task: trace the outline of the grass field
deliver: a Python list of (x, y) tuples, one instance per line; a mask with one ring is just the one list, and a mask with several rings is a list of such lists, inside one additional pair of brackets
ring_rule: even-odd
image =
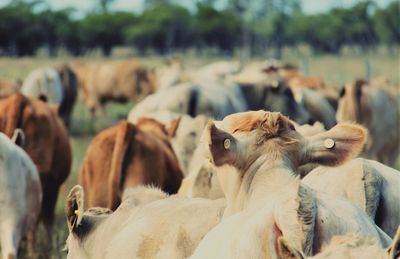
[[(323, 77), (330, 85), (340, 86), (351, 80), (365, 75), (365, 60), (370, 60), (372, 71), (372, 76), (385, 76), (394, 83), (398, 85), (400, 82), (400, 70), (399, 57), (395, 55), (360, 55), (356, 56), (321, 56), (308, 58), (309, 74)], [(71, 133), (71, 141), (73, 152), (73, 164), (72, 171), (68, 179), (61, 189), (57, 206), (57, 219), (54, 232), (53, 248), (50, 250), (45, 248), (49, 245), (42, 239), (43, 233), (39, 233), (37, 240), (37, 250), (36, 258), (65, 258), (65, 252), (61, 252), (68, 234), (63, 212), (65, 197), (71, 187), (77, 183), (77, 177), (80, 165), (85, 154), (88, 145), (93, 137), (88, 123), (89, 112), (79, 100), (74, 110)], [(0, 79), (24, 79), (27, 74), (33, 69), (41, 66), (57, 64), (63, 62), (72, 62), (86, 60), (103, 60), (103, 58), (73, 58), (68, 57), (55, 59), (43, 58), (23, 58), (19, 59), (9, 58), (0, 58)], [(95, 130), (99, 131), (118, 122), (120, 118), (126, 117), (133, 104), (124, 105), (112, 104), (107, 105), (105, 114), (98, 115), (95, 125)], [(301, 66), (306, 62), (304, 58), (292, 57), (287, 57), (283, 58), (286, 60)], [(163, 59), (156, 57), (153, 57), (142, 60), (149, 65), (153, 66), (161, 63)], [(193, 64), (198, 64), (213, 60), (213, 58), (207, 59), (199, 59), (189, 58), (189, 62)]]

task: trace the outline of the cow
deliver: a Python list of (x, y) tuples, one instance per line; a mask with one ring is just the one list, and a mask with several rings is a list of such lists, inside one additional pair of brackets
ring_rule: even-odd
[(17, 258), (21, 238), (28, 237), (28, 248), (31, 255), (33, 250), (35, 231), (38, 218), (40, 211), (42, 199), (42, 191), (39, 176), (36, 168), (32, 161), (22, 148), (16, 145), (19, 128), (14, 133), (12, 141), (8, 136), (0, 132), (0, 204), (1, 208), (0, 213), (0, 241), (2, 254), (2, 258), (9, 259)]
[(186, 258), (192, 254), (197, 245), (207, 232), (219, 222), (226, 204), (224, 199), (214, 200), (181, 198), (176, 196), (167, 196), (156, 189), (147, 190), (142, 187), (131, 190), (129, 195), (125, 195), (120, 206), (113, 212), (103, 209), (91, 209), (85, 210), (85, 202), (83, 187), (75, 186), (70, 192), (67, 198), (66, 212), (69, 234), (66, 244), (68, 252), (67, 258), (121, 258), (175, 258), (180, 259)]
[(266, 69), (268, 73), (265, 72), (265, 63), (251, 63), (245, 66), (241, 72), (227, 79), (227, 81), (238, 86), (243, 95), (250, 110), (257, 110), (264, 109), (264, 110), (280, 112), (288, 116), (293, 120), (301, 124), (309, 123), (313, 122), (309, 112), (305, 109), (303, 105), (296, 102), (293, 92), (287, 84), (286, 79), (277, 73), (271, 73), (268, 69), (274, 69), (274, 67)]
[(49, 240), (51, 240), (51, 231), (54, 220), (54, 211), (60, 186), (65, 181), (69, 174), (72, 160), (70, 144), (67, 131), (63, 123), (52, 108), (48, 104), (41, 100), (26, 97), (18, 93), (0, 101), (0, 131), (11, 137), (16, 128), (20, 128), (25, 134), (25, 143), (23, 147), (36, 166), (40, 177), (43, 193), (43, 198), (40, 217), (46, 228)]
[(398, 229), (397, 233), (391, 245), (385, 249), (381, 248), (377, 242), (366, 237), (356, 234), (352, 234), (341, 236), (337, 236), (333, 237), (330, 243), (324, 248), (322, 252), (312, 257), (307, 257), (303, 252), (296, 249), (286, 240), (282, 237), (278, 239), (278, 253), (280, 259), (307, 259), (305, 258), (314, 259), (333, 259), (338, 258), (359, 259), (357, 258), (374, 259), (378, 258), (385, 259), (395, 259), (400, 257), (400, 229)]
[(67, 128), (71, 127), (70, 126), (70, 119), (73, 108), (77, 98), (78, 92), (78, 80), (76, 75), (70, 67), (70, 66), (66, 64), (55, 66), (58, 73), (61, 81), (63, 92), (63, 99), (58, 109), (58, 113), (62, 119)]
[(21, 86), (21, 82), (19, 80), (15, 81), (4, 80), (0, 80), (0, 99), (6, 98), (13, 94), (18, 92)]
[(204, 237), (191, 258), (276, 258), (276, 244), (279, 237), (283, 236), (296, 245), (297, 249), (303, 250), (308, 255), (313, 255), (321, 250), (323, 243), (328, 242), (333, 236), (354, 233), (359, 233), (371, 237), (384, 247), (390, 244), (390, 238), (381, 230), (374, 223), (361, 209), (349, 202), (312, 189), (302, 184), (296, 176), (296, 168), (300, 165), (312, 162), (332, 166), (340, 164), (352, 158), (360, 152), (366, 140), (365, 128), (352, 124), (339, 124), (328, 131), (308, 138), (300, 135), (288, 118), (279, 113), (260, 111), (251, 111), (227, 116), (221, 121), (208, 123), (204, 136), (204, 145), (209, 148), (207, 155), (216, 167), (221, 186), (227, 200), (227, 205), (221, 222)]
[(400, 121), (400, 95), (391, 93), (382, 87), (371, 85), (366, 80), (357, 80), (347, 84), (341, 91), (336, 117), (338, 122), (349, 121), (356, 122), (367, 128), (369, 132), (369, 139), (362, 155), (367, 158), (374, 159), (393, 167), (395, 164), (400, 152), (400, 132), (398, 128)]
[(181, 83), (184, 72), (184, 68), (181, 60), (177, 58), (168, 58), (163, 66), (159, 67), (157, 67), (155, 72), (156, 74), (156, 85), (157, 91), (167, 89), (177, 84)]
[(49, 105), (57, 107), (60, 106), (64, 96), (62, 83), (59, 75), (56, 69), (51, 67), (42, 67), (31, 71), (25, 79), (21, 88), (21, 93), (28, 97), (39, 98), (46, 98)]
[(314, 189), (326, 192), (339, 197), (347, 198), (366, 212), (375, 222), (378, 226), (390, 236), (394, 236), (396, 230), (400, 223), (400, 194), (399, 190), (400, 182), (400, 172), (392, 168), (386, 166), (378, 162), (361, 158), (353, 159), (338, 167), (318, 167), (306, 175), (301, 181)]
[(72, 64), (72, 67), (78, 77), (80, 91), (83, 101), (94, 115), (95, 110), (102, 109), (107, 101), (115, 101), (120, 102), (133, 101), (137, 102), (141, 100), (146, 96), (156, 91), (155, 81), (155, 77), (154, 73), (135, 60), (126, 60), (122, 61), (116, 61), (100, 63), (80, 63)]
[(148, 96), (131, 110), (129, 114), (128, 120), (133, 121), (137, 118), (153, 112), (166, 111), (182, 114), (187, 114), (193, 117), (202, 114), (206, 116), (220, 119), (230, 114), (237, 112), (244, 111), (248, 109), (246, 102), (243, 98), (243, 96), (238, 88), (234, 86), (230, 87), (226, 87), (218, 82), (196, 83), (188, 83), (180, 84)]
[(238, 72), (239, 72), (241, 66), (239, 62), (231, 61), (217, 61), (205, 65), (190, 72), (188, 76), (188, 79), (193, 82), (200, 82), (209, 81), (224, 82), (226, 78)]
[(140, 119), (136, 125), (130, 123), (124, 120), (117, 125), (100, 132), (93, 140), (88, 149), (79, 174), (79, 181), (86, 193), (86, 202), (89, 207), (104, 207), (114, 210), (120, 205), (123, 190), (127, 188), (143, 184), (152, 184), (162, 189), (170, 194), (176, 193), (178, 191), (183, 175), (178, 161), (170, 143), (168, 133), (163, 124), (151, 119)]
[(329, 129), (336, 125), (336, 114), (334, 109), (326, 98), (318, 91), (306, 88), (294, 88), (292, 90), (295, 100), (307, 110), (311, 117), (313, 121), (318, 121), (324, 124), (325, 128)]

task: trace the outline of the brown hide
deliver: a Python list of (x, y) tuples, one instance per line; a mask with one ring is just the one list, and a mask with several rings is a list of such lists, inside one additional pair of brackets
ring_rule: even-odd
[(11, 95), (19, 91), (20, 85), (18, 82), (16, 82), (5, 80), (0, 80), (0, 99), (9, 97)]
[(60, 185), (65, 181), (69, 174), (71, 165), (71, 147), (69, 141), (67, 132), (62, 122), (51, 108), (47, 104), (42, 101), (25, 97), (20, 94), (15, 94), (5, 99), (0, 100), (0, 131), (11, 137), (16, 128), (21, 128), (26, 136), (25, 143), (23, 147), (38, 168), (43, 190), (43, 200), (41, 217), (49, 232), (54, 219), (54, 210)]
[(177, 159), (168, 141), (166, 144), (166, 138), (161, 138), (159, 134), (163, 132), (167, 137), (165, 129), (161, 131), (157, 129), (158, 125), (154, 124), (155, 129), (151, 130), (148, 122), (144, 123), (146, 127), (138, 125), (133, 125), (126, 121), (122, 121), (119, 125), (107, 129), (97, 135), (93, 140), (88, 149), (80, 171), (80, 183), (83, 187), (87, 195), (85, 197), (88, 207), (107, 207), (113, 210), (117, 208), (121, 200), (122, 193), (125, 188), (132, 187), (143, 184), (152, 185), (159, 187), (166, 192), (172, 194), (177, 192), (180, 186), (183, 176)]

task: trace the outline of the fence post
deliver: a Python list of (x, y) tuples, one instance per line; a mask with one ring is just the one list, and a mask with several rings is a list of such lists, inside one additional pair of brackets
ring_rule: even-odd
[(305, 57), (304, 59), (303, 57), (303, 72), (305, 75), (309, 75), (309, 57)]
[(372, 70), (371, 63), (369, 59), (366, 59), (365, 62), (365, 78), (368, 80), (372, 79), (371, 78)]

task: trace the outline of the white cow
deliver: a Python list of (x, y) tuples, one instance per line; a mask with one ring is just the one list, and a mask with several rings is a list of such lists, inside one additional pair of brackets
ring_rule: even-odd
[(67, 220), (70, 232), (67, 242), (68, 258), (89, 258), (108, 259), (117, 258), (121, 259), (128, 258), (186, 258), (191, 255), (205, 234), (220, 221), (225, 205), (225, 200), (221, 199), (213, 201), (202, 199), (195, 199), (181, 198), (177, 196), (167, 196), (156, 189), (143, 188), (126, 194), (125, 198), (115, 212), (102, 209), (94, 209), (84, 210), (84, 196), (83, 189), (79, 186), (75, 186), (69, 194), (66, 209)]
[(329, 242), (333, 236), (354, 233), (360, 233), (373, 239), (383, 246), (390, 246), (390, 238), (381, 230), (374, 223), (361, 209), (344, 199), (340, 199), (308, 188), (295, 179), (295, 170), (299, 165), (312, 162), (331, 166), (339, 164), (353, 157), (361, 150), (366, 138), (365, 130), (361, 127), (350, 124), (340, 124), (328, 131), (308, 138), (302, 136), (294, 130), (294, 126), (287, 118), (279, 113), (259, 111), (234, 114), (226, 117), (223, 121), (209, 124), (205, 136), (205, 144), (209, 149), (208, 155), (216, 167), (221, 186), (227, 200), (227, 204), (222, 221), (205, 236), (191, 258), (277, 258), (276, 244), (279, 237), (283, 236), (295, 245), (296, 249), (304, 251), (308, 256), (320, 251), (323, 244)]
[(216, 82), (208, 82), (203, 84), (199, 83), (188, 83), (182, 84), (163, 90), (159, 91), (154, 94), (148, 96), (131, 110), (128, 120), (131, 121), (135, 121), (138, 117), (142, 117), (150, 113), (161, 111), (168, 111), (181, 114), (187, 114), (193, 117), (202, 114), (210, 117), (221, 118), (233, 113), (247, 110), (247, 104), (239, 88), (234, 86), (228, 88)]
[(357, 158), (349, 161), (342, 165), (337, 167), (318, 167), (312, 171), (303, 178), (302, 182), (315, 189), (329, 193), (338, 197), (343, 197), (348, 199), (365, 211), (371, 218), (375, 220), (376, 224), (390, 236), (394, 235), (400, 223), (400, 173), (399, 171), (384, 165), (378, 162), (361, 158)]
[(48, 104), (55, 106), (59, 106), (63, 99), (63, 89), (61, 80), (59, 75), (56, 69), (48, 67), (44, 67), (33, 70), (27, 77), (24, 81), (21, 89), (21, 93), (28, 97), (39, 98), (42, 96), (46, 96)]
[[(28, 239), (28, 248), (30, 253), (32, 253), (35, 231), (39, 214), (41, 209), (42, 193), (39, 176), (35, 166), (24, 150), (16, 145), (4, 134), (0, 132), (0, 227), (0, 241), (2, 254), (2, 258), (17, 258), (17, 254), (21, 239), (26, 236)], [(15, 140), (18, 133), (16, 132), (13, 138)]]

